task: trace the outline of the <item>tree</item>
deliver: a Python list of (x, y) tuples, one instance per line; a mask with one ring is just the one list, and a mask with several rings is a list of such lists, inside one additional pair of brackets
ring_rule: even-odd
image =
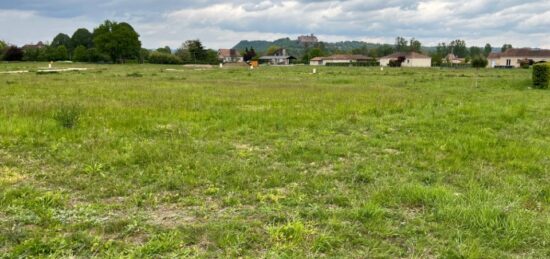
[(4, 51), (8, 46), (9, 45), (5, 42), (0, 40), (0, 59)]
[(148, 60), (150, 63), (157, 64), (181, 64), (182, 62), (180, 58), (170, 53), (154, 51), (155, 52), (150, 53)]
[(484, 48), (483, 53), (484, 51), (484, 56), (486, 57), (490, 56), (489, 55), (493, 50), (491, 44), (487, 43)]
[(472, 63), (472, 67), (477, 68), (483, 68), (487, 66), (488, 65), (488, 61), (484, 56), (478, 55), (473, 58), (471, 62)]
[(4, 51), (3, 60), (8, 61), (22, 61), (24, 54), (23, 50), (22, 49), (17, 47), (18, 46), (10, 46)]
[(61, 45), (56, 48), (56, 56), (55, 60), (59, 61), (62, 60), (68, 60), (69, 58), (68, 49), (63, 45)]
[(125, 59), (131, 59), (138, 58), (141, 47), (141, 43), (139, 40), (139, 34), (134, 30), (132, 26), (127, 23), (118, 23), (107, 20), (104, 23), (94, 30), (93, 35), (95, 47), (102, 53), (108, 55), (112, 61), (124, 63)]
[(72, 57), (73, 61), (80, 62), (85, 62), (89, 61), (87, 49), (85, 46), (81, 45), (80, 45), (74, 49)]
[(420, 52), (421, 52), (421, 48), (422, 46), (421, 42), (417, 40), (414, 38), (413, 37), (410, 41), (409, 51)]
[(280, 48), (279, 46), (273, 45), (269, 47), (267, 51), (267, 55), (274, 55)]
[(71, 41), (72, 47), (84, 46), (86, 48), (92, 48), (93, 46), (93, 37), (92, 33), (88, 30), (84, 28), (81, 28), (76, 30), (73, 34), (71, 38)]
[(395, 41), (395, 50), (398, 52), (404, 52), (409, 50), (408, 45), (408, 43), (406, 39), (402, 37), (397, 37)]
[(367, 56), (369, 53), (369, 51), (366, 45), (361, 46), (360, 48), (352, 49), (352, 54), (357, 55), (363, 55)]
[(431, 60), (432, 66), (440, 66), (442, 65), (443, 57), (440, 53), (436, 52), (431, 55)]
[(198, 62), (203, 61), (206, 59), (207, 54), (201, 42), (197, 39), (198, 40), (189, 40), (184, 43), (184, 49), (188, 52), (190, 57), (194, 63)]
[(166, 46), (162, 48), (159, 48), (155, 51), (167, 54), (172, 54), (172, 51), (170, 47), (168, 46)]
[(511, 49), (514, 47), (510, 44), (504, 44), (501, 49), (501, 52), (506, 52), (506, 50)]
[(253, 47), (252, 49), (251, 47), (250, 51), (247, 47), (245, 51), (243, 54), (243, 59), (246, 63), (247, 62), (255, 58), (257, 54), (256, 53)]
[(484, 55), (484, 50), (479, 47), (471, 46), (473, 47), (470, 47), (469, 51), (470, 57), (474, 57)]
[(463, 40), (458, 39), (453, 41), (449, 44), (450, 52), (451, 53), (460, 58), (464, 58), (468, 56), (469, 55), (468, 51), (469, 52), (465, 41)]
[(71, 38), (68, 35), (63, 33), (59, 33), (52, 41), (53, 42), (49, 45), (52, 47), (56, 48), (60, 46), (65, 46), (67, 50), (72, 48)]

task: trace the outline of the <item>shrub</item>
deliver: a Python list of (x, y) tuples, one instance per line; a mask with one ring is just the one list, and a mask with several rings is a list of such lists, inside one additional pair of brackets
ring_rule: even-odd
[(24, 53), (22, 49), (15, 46), (9, 46), (5, 51), (3, 58), (6, 61), (20, 61), (23, 59)]
[(63, 105), (54, 113), (53, 117), (59, 124), (61, 126), (68, 129), (74, 128), (77, 124), (79, 120), (81, 112), (79, 107), (75, 105), (71, 105), (69, 106)]
[(156, 51), (150, 54), (148, 58), (149, 62), (149, 63), (158, 64), (180, 64), (182, 63), (181, 59), (176, 56), (175, 55)]
[(546, 64), (535, 64), (533, 67), (533, 84), (534, 88), (540, 89), (544, 89), (548, 88), (550, 75), (550, 66)]
[(488, 63), (488, 61), (485, 57), (481, 56), (475, 56), (471, 61), (472, 67), (477, 68), (483, 68), (487, 67)]
[(81, 45), (77, 47), (76, 47), (73, 53), (73, 61), (80, 62), (85, 62), (89, 61), (88, 53), (86, 47), (85, 47)]

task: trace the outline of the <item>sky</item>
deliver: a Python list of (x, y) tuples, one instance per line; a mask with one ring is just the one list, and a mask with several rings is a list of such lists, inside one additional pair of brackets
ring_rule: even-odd
[(449, 42), (455, 39), (464, 39), (468, 45), (484, 46), (487, 42), (496, 47), (508, 42), (515, 47), (529, 47), (550, 48), (550, 0), (426, 0), (420, 1), (398, 0), (280, 0), (251, 1), (233, 0), (89, 0), (0, 0), (0, 40), (19, 45), (41, 41), (51, 41), (57, 33), (62, 32), (71, 35), (78, 28), (87, 28), (91, 30), (107, 19), (130, 23), (140, 35), (144, 48), (155, 48), (163, 46), (178, 47), (187, 39), (200, 39), (207, 48), (230, 48), (242, 40), (273, 40), (285, 37), (295, 38), (300, 35), (314, 33), (321, 41), (332, 42), (350, 40), (358, 40), (376, 43), (393, 43), (397, 36), (419, 39), (425, 46), (433, 46), (440, 42)]

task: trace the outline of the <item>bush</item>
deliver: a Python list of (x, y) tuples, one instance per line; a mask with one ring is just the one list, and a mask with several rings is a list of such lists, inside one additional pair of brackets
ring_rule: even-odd
[(73, 53), (73, 61), (78, 62), (85, 62), (89, 61), (88, 53), (86, 47), (85, 47), (81, 45), (77, 47), (76, 47)]
[(546, 64), (535, 64), (533, 67), (533, 84), (534, 88), (540, 89), (544, 89), (548, 88), (550, 75), (550, 66)]
[(79, 107), (75, 105), (69, 106), (62, 105), (56, 112), (55, 110), (53, 117), (59, 124), (61, 126), (68, 129), (74, 128), (77, 124), (79, 120), (81, 112)]
[(181, 59), (176, 56), (175, 55), (156, 51), (150, 54), (148, 58), (149, 63), (156, 64), (180, 64), (182, 63)]
[(111, 58), (107, 55), (100, 52), (95, 48), (91, 48), (87, 50), (87, 54), (89, 62), (98, 63), (107, 63), (111, 61)]
[(15, 46), (9, 46), (5, 51), (3, 56), (3, 60), (8, 61), (20, 61), (23, 59), (24, 53), (22, 49)]
[(481, 56), (475, 56), (471, 61), (472, 67), (477, 68), (483, 68), (487, 67), (488, 63), (488, 61), (485, 57)]

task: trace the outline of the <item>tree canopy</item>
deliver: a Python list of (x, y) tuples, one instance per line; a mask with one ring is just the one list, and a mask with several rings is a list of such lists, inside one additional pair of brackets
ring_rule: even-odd
[(59, 33), (59, 34), (55, 36), (51, 43), (51, 47), (52, 47), (56, 48), (60, 46), (64, 46), (68, 49), (71, 49), (72, 46), (71, 39), (68, 35), (63, 33)]
[(76, 48), (79, 46), (84, 46), (85, 48), (89, 48), (93, 47), (93, 36), (91, 32), (88, 29), (84, 28), (78, 28), (73, 34), (71, 38), (71, 42), (73, 47)]
[(107, 20), (104, 23), (94, 30), (93, 35), (95, 47), (101, 52), (109, 56), (115, 62), (123, 62), (128, 59), (138, 58), (141, 50), (141, 43), (139, 40), (139, 34), (127, 23), (119, 23)]

